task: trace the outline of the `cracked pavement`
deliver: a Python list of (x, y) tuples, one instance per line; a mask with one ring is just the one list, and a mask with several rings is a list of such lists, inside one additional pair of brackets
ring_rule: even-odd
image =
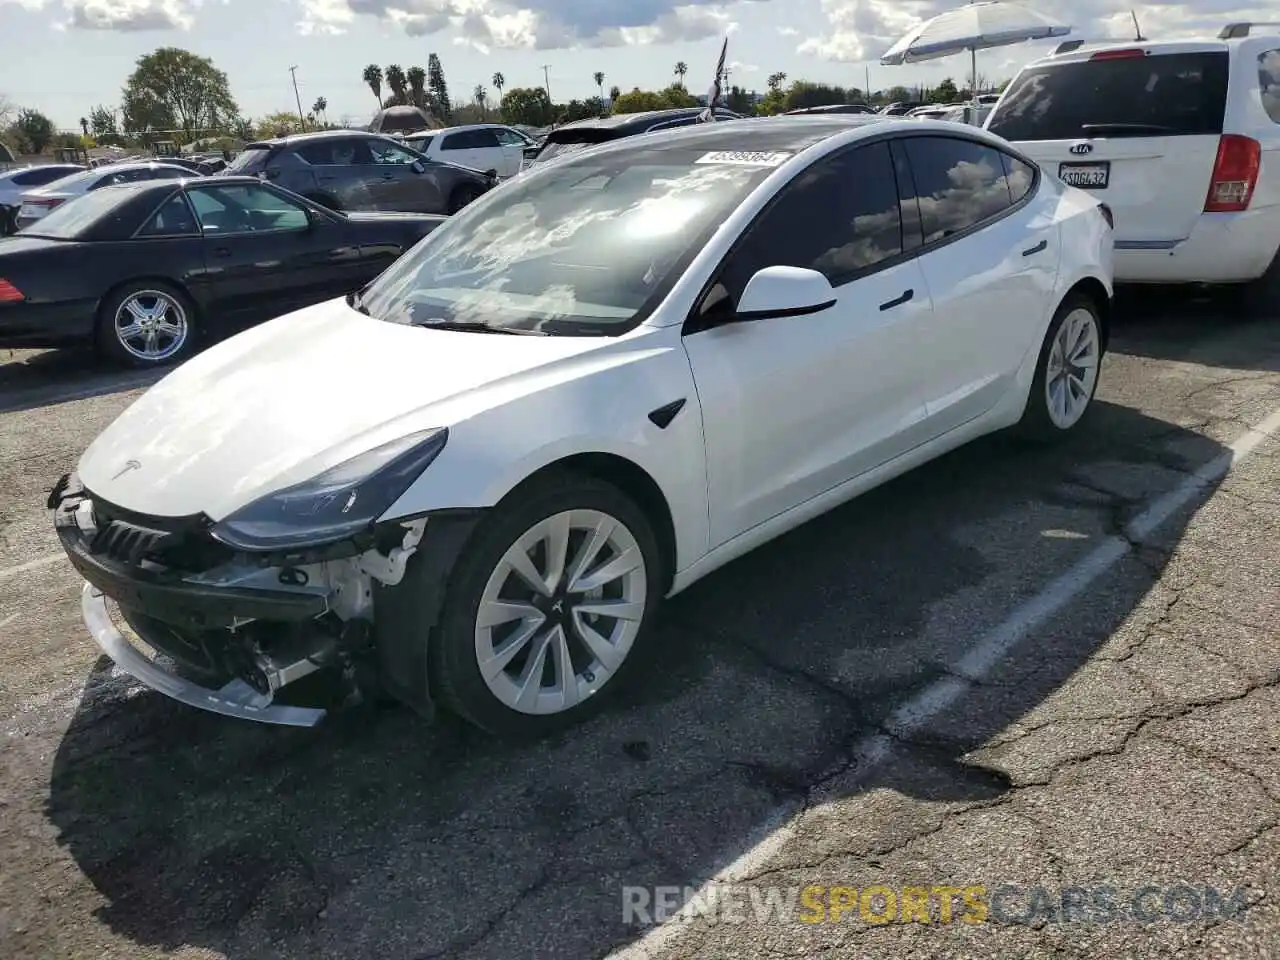
[[(78, 354), (16, 354), (0, 371), (0, 957), (352, 958), (646, 958), (981, 957), (1267, 958), (1280, 956), (1280, 444), (1272, 437), (1152, 534), (1133, 539), (1131, 521), (1280, 406), (1280, 324), (1230, 318), (1218, 301), (1145, 294), (1123, 297), (1092, 424), (1059, 448), (1026, 451), (999, 437), (981, 441), (871, 493), (717, 572), (667, 606), (646, 673), (615, 708), (583, 727), (540, 745), (499, 745), (446, 718), (429, 728), (403, 709), (356, 710), (308, 731), (267, 728), (201, 714), (139, 688), (100, 657), (79, 620), (76, 580), (57, 554), (43, 492), (134, 395), (137, 380), (92, 370)], [(656, 930), (623, 918), (623, 887), (697, 886), (715, 875), (757, 889), (888, 886), (1016, 888), (1016, 907), (980, 923), (867, 923), (856, 908), (839, 922), (673, 920)], [(957, 663), (1103, 542), (1128, 535), (1132, 549), (918, 725), (896, 725), (893, 711), (958, 679)], [(1234, 916), (1133, 918), (1133, 892), (1178, 885), (1244, 893)], [(1115, 888), (1123, 913), (1105, 924), (1026, 915), (1030, 890)]]

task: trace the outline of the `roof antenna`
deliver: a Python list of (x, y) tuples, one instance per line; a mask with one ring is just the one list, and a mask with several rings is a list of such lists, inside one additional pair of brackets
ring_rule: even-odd
[(1132, 18), (1135, 30), (1135, 41), (1142, 42), (1146, 39), (1142, 35), (1138, 19), (1135, 10), (1131, 8), (1131, 18)]

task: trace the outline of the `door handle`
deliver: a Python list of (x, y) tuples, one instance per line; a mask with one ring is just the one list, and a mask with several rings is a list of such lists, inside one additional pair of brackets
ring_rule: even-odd
[(1023, 257), (1031, 256), (1043, 251), (1047, 248), (1047, 240), (1042, 239), (1039, 243), (1032, 247), (1023, 251), (1022, 254)]
[(884, 311), (888, 310), (912, 300), (914, 293), (914, 289), (907, 289), (903, 294), (898, 297), (883, 303), (879, 307), (880, 311)]

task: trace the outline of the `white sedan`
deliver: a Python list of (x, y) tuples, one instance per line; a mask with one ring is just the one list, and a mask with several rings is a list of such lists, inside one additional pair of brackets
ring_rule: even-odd
[(289, 314), (213, 347), (168, 375), (106, 429), (49, 497), (60, 539), (84, 579), (83, 612), (92, 634), (119, 666), (153, 688), (201, 709), (272, 722), (313, 725), (324, 711), (297, 702), (295, 680), (319, 668), (430, 713), (436, 701), (496, 734), (542, 734), (585, 716), (615, 691), (642, 658), (659, 601), (798, 524), (978, 436), (1008, 427), (1041, 441), (1077, 430), (1092, 404), (1107, 337), (1112, 288), (1110, 211), (1040, 170), (998, 137), (948, 122), (808, 116), (708, 124), (616, 141), (530, 173), (453, 217), (358, 294)]

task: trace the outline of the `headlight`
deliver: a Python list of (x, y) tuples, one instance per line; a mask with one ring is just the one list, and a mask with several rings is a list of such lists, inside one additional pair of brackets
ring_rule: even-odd
[(444, 448), (449, 432), (443, 428), (417, 432), (365, 452), (299, 484), (279, 490), (245, 506), (214, 526), (211, 533), (220, 541), (232, 547), (250, 551), (299, 549), (329, 544), (371, 529), (376, 520), (394, 503)]

